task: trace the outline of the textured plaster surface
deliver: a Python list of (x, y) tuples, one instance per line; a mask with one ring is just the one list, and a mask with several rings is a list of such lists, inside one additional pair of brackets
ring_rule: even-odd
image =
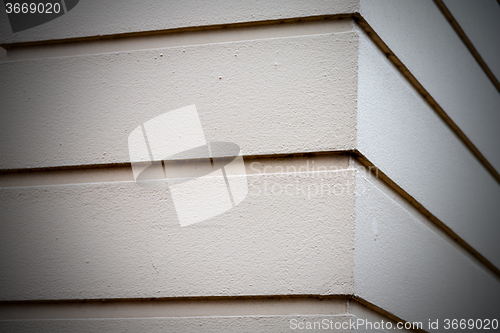
[(143, 36), (129, 36), (125, 38), (92, 39), (83, 41), (45, 44), (33, 44), (20, 47), (9, 48), (8, 52), (0, 53), (0, 60), (17, 60), (92, 54), (127, 51), (165, 48), (195, 45), (231, 42), (271, 38), (291, 37), (348, 31), (353, 30), (354, 21), (347, 19), (309, 20), (296, 21), (274, 24), (231, 26), (226, 29), (183, 30), (174, 32), (154, 34)]
[[(5, 333), (30, 332), (36, 333), (43, 332), (61, 333), (70, 331), (78, 333), (91, 332), (111, 332), (122, 333), (149, 332), (153, 333), (174, 332), (205, 332), (212, 333), (227, 332), (231, 333), (252, 332), (298, 332), (297, 326), (291, 326), (291, 320), (296, 320), (295, 324), (301, 323), (305, 326), (307, 322), (311, 323), (324, 321), (343, 324), (348, 327), (349, 321), (356, 321), (357, 317), (347, 314), (332, 316), (306, 316), (302, 315), (290, 316), (257, 316), (178, 318), (126, 318), (118, 319), (58, 320), (42, 321), (38, 320), (28, 321), (12, 321), (0, 322), (0, 328)], [(364, 332), (363, 330), (340, 329), (335, 332), (348, 333)], [(318, 324), (315, 329), (309, 329), (308, 332), (325, 332)]]
[(313, 315), (331, 315), (346, 314), (351, 307), (352, 303), (347, 297), (340, 298), (292, 297), (241, 297), (195, 298), (143, 299), (115, 300), (78, 302), (8, 303), (0, 304), (0, 320), (19, 320), (36, 319), (40, 320), (61, 319), (134, 318), (169, 317), (197, 317), (210, 316), (214, 317), (231, 316), (259, 316), (266, 315), (283, 316), (292, 314)]
[(228, 141), (239, 145), (243, 155), (276, 154), (353, 149), (355, 144), (357, 33), (347, 32), (299, 37), (281, 38), (92, 55), (6, 62), (0, 63), (0, 75), (10, 79), (0, 81), (0, 87), (3, 111), (0, 115), (1, 168), (21, 168), (129, 162), (127, 139), (131, 131), (142, 123), (163, 113), (188, 105), (196, 104), (206, 141)]
[[(312, 326), (306, 331), (311, 332), (322, 332), (326, 331), (345, 332), (366, 332), (366, 328), (361, 326), (357, 329), (352, 328), (351, 323), (356, 322), (360, 319), (367, 320), (373, 323), (391, 322), (395, 328), (396, 323), (388, 318), (352, 300), (342, 299), (314, 299), (301, 298), (297, 299), (265, 299), (244, 300), (243, 303), (253, 303), (256, 307), (258, 314), (252, 314), (253, 311), (238, 313), (238, 310), (250, 310), (241, 308), (234, 300), (220, 300), (218, 308), (225, 308), (227, 312), (223, 315), (213, 314), (213, 310), (202, 300), (193, 300), (188, 309), (184, 309), (184, 315), (179, 317), (171, 316), (165, 313), (159, 316), (141, 315), (136, 306), (132, 318), (126, 315), (118, 318), (100, 316), (111, 313), (106, 310), (97, 317), (83, 318), (90, 313), (83, 308), (79, 318), (54, 317), (50, 320), (43, 320), (37, 317), (31, 317), (31, 321), (16, 321), (10, 320), (0, 321), (0, 329), (4, 332), (65, 332), (69, 330), (73, 332), (136, 332), (140, 331), (151, 332), (163, 332), (167, 331), (184, 332), (293, 332), (305, 330), (308, 324)], [(123, 307), (116, 304), (108, 306), (101, 304), (100, 307), (107, 308), (112, 313), (118, 308)], [(288, 306), (290, 302), (303, 305), (298, 309), (293, 309)], [(323, 309), (316, 313), (311, 313), (311, 310), (319, 310), (318, 306), (310, 306), (314, 304), (320, 304)], [(387, 330), (387, 332), (409, 332), (402, 328), (401, 330)], [(335, 329), (335, 325), (344, 326), (344, 329)], [(147, 306), (151, 303), (146, 301), (143, 305)], [(377, 329), (370, 332), (383, 332)], [(198, 311), (199, 315), (191, 315)]]
[(191, 0), (176, 2), (158, 0), (136, 1), (130, 0), (115, 2), (104, 3), (98, 0), (81, 1), (68, 13), (54, 20), (33, 28), (13, 34), (8, 22), (4, 7), (0, 7), (0, 44), (21, 42), (51, 40), (119, 34), (216, 25), (306, 17), (348, 13), (354, 13), (358, 7), (358, 0), (302, 0), (284, 1), (240, 0), (236, 1), (230, 0), (203, 1)]
[(249, 195), (245, 200), (229, 212), (190, 227), (180, 228), (169, 193), (142, 189), (131, 182), (8, 188), (0, 189), (0, 233), (2, 237), (0, 248), (2, 267), (0, 274), (0, 296), (3, 300), (112, 298), (316, 294), (352, 294), (354, 242), (354, 170), (315, 173), (256, 175), (248, 177)]
[[(453, 317), (493, 317), (499, 312), (499, 282), (476, 259), (434, 229), (430, 229), (411, 210), (400, 205), (354, 171), (281, 173), (273, 161), (259, 161), (248, 178), (250, 196), (229, 212), (195, 226), (180, 229), (169, 193), (144, 190), (128, 180), (126, 166), (111, 177), (106, 171), (66, 173), (52, 183), (53, 170), (11, 180), (0, 191), (1, 300), (93, 299), (204, 296), (314, 295), (354, 294), (406, 320)], [(282, 37), (165, 47), (95, 54), (63, 56), (0, 63), (0, 74), (11, 79), (0, 82), (3, 110), (0, 116), (1, 168), (27, 168), (128, 162), (127, 138), (131, 130), (157, 115), (187, 105), (196, 104), (207, 141), (230, 141), (239, 145), (244, 155), (265, 155), (358, 149), (386, 175), (492, 263), (500, 267), (499, 249), (500, 191), (497, 183), (445, 124), (369, 40), (362, 36), (358, 50), (359, 31), (295, 37)], [(432, 2), (363, 2), (362, 15), (493, 165), (498, 166), (498, 94), (470, 58)], [(357, 11), (355, 2), (291, 2), (229, 4), (223, 17), (210, 8), (189, 2), (169, 20), (156, 11), (122, 9), (121, 18), (158, 17), (150, 20), (133, 19), (119, 24), (110, 14), (119, 10), (111, 6), (99, 13), (98, 3), (88, 1), (57, 20), (16, 36), (5, 37), (5, 20), (0, 20), (4, 43), (37, 40), (118, 33)], [(289, 316), (244, 316), (238, 318), (222, 317), (6, 321), (0, 323), (2, 331), (153, 331), (200, 331), (289, 331)], [(60, 25), (94, 8), (93, 22), (76, 19), (74, 25), (64, 30)], [(432, 25), (419, 20), (415, 13), (434, 21)], [(303, 161), (291, 161), (284, 157), (284, 163), (303, 166)], [(268, 165), (271, 174), (258, 174)]]

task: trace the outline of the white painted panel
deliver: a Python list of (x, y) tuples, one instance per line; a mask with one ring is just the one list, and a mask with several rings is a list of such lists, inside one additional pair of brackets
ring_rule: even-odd
[(346, 314), (353, 304), (347, 297), (325, 297), (294, 296), (290, 297), (242, 297), (190, 298), (147, 299), (109, 300), (88, 300), (84, 302), (77, 300), (66, 302), (6, 302), (0, 304), (0, 321), (15, 320), (83, 319), (139, 318), (199, 317), (248, 316), (264, 316), (307, 315), (331, 315)]
[(243, 155), (343, 150), (355, 148), (357, 33), (350, 32), (299, 37), (282, 38), (127, 52), (6, 62), (0, 63), (0, 143), (0, 168), (19, 168), (129, 162), (128, 136), (139, 125), (159, 115), (189, 105), (196, 105), (206, 141), (229, 141), (239, 145)]
[(358, 6), (358, 0), (319, 0), (309, 1), (297, 0), (293, 1), (229, 0), (204, 1), (198, 0), (190, 0), (179, 2), (157, 0), (135, 1), (131, 0), (105, 3), (98, 0), (81, 0), (73, 9), (66, 14), (54, 20), (30, 29), (13, 34), (3, 5), (0, 14), (0, 44), (8, 43), (107, 35), (181, 28), (259, 21), (276, 20), (288, 18), (316, 16), (355, 12)]
[[(444, 319), (496, 319), (500, 310), (500, 283), (497, 277), (478, 265), (456, 245), (452, 245), (450, 238), (441, 236), (431, 229), (424, 217), (418, 218), (377, 188), (363, 177), (357, 176), (358, 186), (365, 189), (362, 195), (357, 197), (356, 210), (355, 291), (360, 297), (407, 321), (423, 321), (425, 330), (439, 332), (444, 331)], [(428, 330), (428, 321), (439, 320), (439, 330)]]
[(363, 35), (360, 41), (359, 84), (358, 149), (373, 163), (391, 179), (464, 240), (496, 266), (500, 268), (500, 243), (497, 238), (500, 233), (500, 187), (496, 181), (459, 140), (399, 72), (373, 44)]
[(446, 6), (481, 56), (495, 76), (500, 81), (500, 39), (498, 35), (500, 31), (500, 4), (495, 0), (443, 0)]
[(354, 170), (317, 173), (274, 174), (248, 177), (249, 191), (247, 198), (230, 211), (206, 221), (186, 227), (179, 227), (170, 193), (144, 189), (131, 182), (8, 188), (0, 189), (0, 253), (2, 265), (0, 272), (0, 295), (3, 300), (113, 298), (317, 294), (352, 294), (354, 225)]
[[(215, 333), (225, 332), (229, 333), (256, 332), (295, 332), (299, 331), (316, 332), (332, 331), (346, 333), (363, 332), (363, 330), (357, 330), (345, 329), (335, 330), (335, 325), (349, 327), (349, 323), (358, 320), (354, 315), (327, 315), (323, 316), (305, 315), (295, 316), (257, 316), (223, 317), (148, 318), (95, 319), (79, 320), (44, 320), (22, 321), (0, 321), (0, 329), (5, 333), (23, 333), (27, 332), (34, 333), (44, 332), (63, 333), (69, 332), (80, 333), (94, 332), (99, 333), (133, 333), (142, 332), (153, 333), (176, 332), (196, 333), (200, 332)], [(329, 328), (333, 325), (333, 330)], [(315, 322), (317, 323), (314, 329)]]
[(500, 141), (500, 95), (432, 0), (413, 1), (409, 0), (370, 0), (362, 2), (361, 13), (375, 31), (442, 108), (446, 113), (480, 151), (496, 170), (500, 172), (500, 151), (497, 146)]

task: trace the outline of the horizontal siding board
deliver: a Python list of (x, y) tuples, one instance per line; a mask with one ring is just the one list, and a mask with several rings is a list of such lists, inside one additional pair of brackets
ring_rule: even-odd
[(429, 0), (422, 1), (372, 0), (362, 2), (361, 7), (362, 16), (416, 79), (493, 167), (496, 171), (500, 173), (500, 151), (498, 147), (500, 136), (498, 129), (500, 125), (500, 95), (494, 86), (433, 1)]
[(358, 120), (358, 150), (393, 181), (427, 210), (498, 268), (500, 264), (500, 243), (498, 242), (500, 214), (500, 187), (496, 181), (404, 78), (364, 35), (360, 41), (359, 107)]
[(442, 331), (444, 327), (444, 319), (497, 318), (500, 308), (500, 283), (497, 277), (479, 265), (467, 255), (449, 238), (435, 231), (420, 213), (413, 213), (403, 206), (389, 196), (364, 177), (358, 176), (357, 183), (366, 190), (356, 199), (355, 284), (356, 294), (365, 300), (409, 322), (420, 321), (424, 323), (424, 329), (428, 328), (429, 319), (433, 322), (438, 319), (440, 329), (431, 331)]
[(198, 27), (260, 21), (279, 20), (283, 19), (340, 14), (355, 12), (358, 7), (358, 0), (347, 0), (279, 1), (265, 2), (257, 0), (245, 1), (218, 0), (209, 2), (196, 0), (190, 0), (180, 3), (157, 0), (137, 1), (127, 0), (103, 5), (102, 1), (81, 1), (68, 13), (54, 20), (30, 29), (13, 34), (3, 6), (1, 7), (0, 26), (0, 44), (52, 40), (132, 33), (150, 32), (191, 27)]
[[(33, 332), (33, 333), (46, 332), (61, 333), (70, 331), (77, 333), (95, 332), (100, 333), (125, 333), (148, 332), (152, 333), (175, 332), (204, 332), (211, 333), (226, 332), (230, 333), (253, 332), (296, 332), (298, 328), (295, 324), (301, 323), (305, 326), (306, 322), (312, 323), (326, 321), (333, 324), (348, 326), (350, 321), (356, 321), (357, 317), (347, 314), (345, 315), (314, 315), (306, 316), (302, 315), (290, 316), (255, 316), (221, 317), (169, 318), (132, 318), (110, 319), (64, 320), (53, 320), (11, 321), (0, 322), (0, 329), (6, 333)], [(309, 332), (325, 332), (318, 324), (315, 328), (307, 330)], [(343, 329), (335, 331), (343, 333), (360, 332), (355, 330)]]
[(468, 38), (497, 79), (500, 80), (500, 41), (498, 37), (498, 31), (500, 31), (500, 6), (498, 1), (492, 0), (473, 1), (461, 0), (450, 1), (448, 0), (442, 0)]
[(5, 79), (0, 82), (2, 112), (0, 116), (1, 169), (44, 167), (129, 162), (127, 139), (132, 130), (141, 124), (163, 113), (192, 104), (196, 105), (207, 141), (228, 141), (238, 144), (245, 155), (278, 154), (352, 149), (355, 145), (356, 82), (357, 37), (355, 32), (248, 41), (137, 51), (7, 62), (0, 63), (0, 75)]
[[(6, 188), (0, 190), (0, 235), (0, 249), (2, 265), (0, 272), (0, 296), (2, 300), (132, 298), (206, 296), (317, 294), (347, 294), (351, 293), (354, 231), (353, 210), (354, 170), (319, 173), (255, 175), (248, 177), (249, 193), (246, 199), (233, 209), (209, 220), (182, 229), (175, 218), (176, 214), (169, 192), (142, 189), (133, 182)], [(322, 185), (325, 189), (323, 193), (319, 192)]]

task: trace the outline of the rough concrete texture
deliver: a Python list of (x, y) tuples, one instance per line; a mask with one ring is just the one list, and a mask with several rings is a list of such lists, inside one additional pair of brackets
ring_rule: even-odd
[(0, 81), (3, 111), (0, 116), (0, 153), (3, 157), (0, 163), (2, 169), (129, 162), (127, 139), (131, 131), (139, 125), (156, 116), (187, 105), (196, 105), (207, 141), (229, 141), (239, 145), (244, 155), (275, 154), (353, 149), (355, 144), (357, 33), (351, 32), (310, 36), (269, 39), (128, 52), (8, 62), (0, 63), (0, 75), (12, 79)]

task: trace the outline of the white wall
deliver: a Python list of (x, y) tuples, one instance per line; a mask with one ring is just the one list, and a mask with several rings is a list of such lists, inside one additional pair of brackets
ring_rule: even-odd
[(500, 29), (500, 6), (498, 2), (493, 0), (468, 1), (464, 0), (453, 0), (455, 1), (443, 0), (446, 6), (458, 23), (460, 27), (464, 32), (488, 66), (498, 80), (500, 77), (500, 41), (497, 34)]
[(500, 140), (498, 128), (500, 124), (500, 95), (491, 82), (432, 0), (415, 1), (407, 0), (377, 0), (361, 2), (361, 13), (364, 18), (431, 96), (496, 170), (500, 172), (500, 151), (497, 144)]
[(135, 127), (156, 116), (187, 105), (196, 104), (207, 141), (230, 141), (239, 145), (244, 155), (279, 154), (353, 149), (355, 145), (356, 69), (357, 38), (351, 31), (310, 36), (273, 38), (136, 51), (1, 62), (0, 75), (11, 78), (0, 82), (3, 112), (0, 116), (1, 164), (3, 169), (129, 162), (127, 137)]
[(81, 1), (68, 13), (35, 29), (27, 30), (21, 33), (13, 34), (8, 23), (3, 6), (1, 10), (2, 20), (0, 20), (0, 44), (99, 36), (153, 31), (205, 26), (211, 26), (259, 21), (266, 21), (315, 16), (321, 16), (356, 12), (358, 8), (358, 0), (351, 0), (277, 1), (241, 0), (237, 1), (221, 0), (207, 2), (191, 0), (180, 3), (151, 0), (138, 2), (129, 0), (104, 4), (98, 0)]
[(6, 188), (0, 190), (1, 217), (0, 233), (5, 236), (0, 245), (3, 269), (0, 275), (0, 297), (4, 300), (29, 300), (176, 297), (257, 295), (324, 295), (353, 293), (354, 219), (354, 171), (344, 170), (320, 173), (300, 173), (253, 175), (248, 177), (249, 193), (246, 199), (231, 211), (190, 227), (181, 227), (177, 220), (170, 193), (139, 188), (133, 181), (108, 183)]
[[(411, 322), (424, 322), (427, 327), (429, 319), (433, 322), (437, 319), (443, 326), (445, 319), (461, 318), (496, 318), (500, 305), (500, 285), (497, 278), (460, 249), (451, 238), (443, 235), (442, 231), (438, 230), (420, 213), (402, 204), (399, 197), (392, 198), (377, 187), (383, 187), (380, 180), (374, 179), (369, 180), (359, 175), (356, 182), (366, 190), (356, 199), (355, 291), (357, 295), (399, 317)], [(444, 330), (442, 325), (439, 330), (429, 330), (438, 332)]]
[(392, 180), (431, 213), (495, 265), (500, 266), (500, 246), (496, 237), (500, 232), (500, 208), (498, 204), (500, 197), (500, 187), (496, 181), (414, 89), (375, 46), (364, 36), (360, 36), (358, 134), (358, 150)]
[[(400, 71), (348, 15), (366, 22), (480, 152), (499, 171), (500, 156), (497, 148), (500, 96), (433, 1), (329, 1), (184, 3), (177, 7), (165, 2), (114, 4), (103, 8), (101, 2), (83, 1), (66, 15), (33, 29), (12, 35), (3, 11), (0, 16), (0, 43), (42, 42), (28, 45), (17, 44), (0, 57), (0, 84), (0, 235), (0, 326), (2, 331), (150, 331), (170, 329), (181, 331), (290, 331), (290, 319), (313, 320), (324, 314), (328, 319), (346, 321), (352, 318), (391, 319), (426, 322), (430, 319), (495, 317), (499, 309), (498, 250), (500, 188), (499, 183)], [(162, 113), (196, 103), (206, 141), (228, 141), (238, 144), (246, 160), (249, 194), (243, 202), (226, 213), (192, 227), (180, 228), (170, 193), (146, 190), (133, 183), (127, 140), (132, 129)], [(148, 318), (144, 309), (155, 304), (152, 299), (194, 303), (163, 312), (156, 306), (157, 318)], [(304, 306), (264, 305), (266, 299), (297, 298)], [(374, 164), (386, 178), (369, 177), (361, 162)], [(262, 304), (249, 307), (230, 303), (245, 295)], [(306, 302), (324, 297), (330, 301), (321, 307)], [(224, 305), (218, 308), (206, 303), (207, 297)], [(101, 40), (101, 34), (121, 38)], [(470, 35), (479, 50), (482, 42)], [(431, 221), (439, 221), (449, 229), (445, 230)], [(21, 301), (7, 311), (11, 301)], [(119, 299), (122, 305), (105, 303)], [(467, 25), (454, 8), (466, 31)], [(80, 42), (60, 39), (85, 38)]]

